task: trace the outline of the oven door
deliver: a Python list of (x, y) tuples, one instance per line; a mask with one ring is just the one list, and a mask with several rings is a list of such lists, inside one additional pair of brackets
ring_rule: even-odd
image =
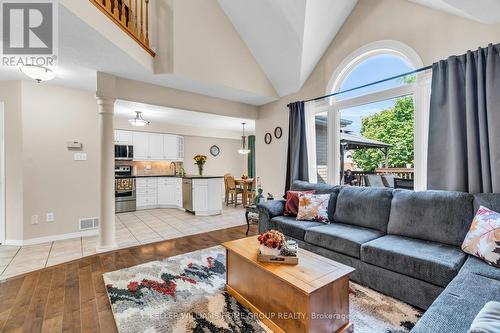
[(135, 179), (133, 178), (117, 178), (119, 179), (115, 179), (115, 201), (126, 201), (135, 200), (136, 198), (135, 183)]

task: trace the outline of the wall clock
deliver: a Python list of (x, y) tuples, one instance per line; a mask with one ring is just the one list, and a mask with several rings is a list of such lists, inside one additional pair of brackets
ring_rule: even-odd
[(210, 147), (210, 154), (215, 157), (219, 155), (220, 151), (220, 148), (216, 145), (214, 145)]
[(270, 144), (272, 140), (272, 137), (271, 133), (266, 133), (264, 139), (264, 140), (266, 144)]
[(278, 139), (280, 139), (282, 136), (282, 128), (280, 127), (276, 127), (274, 131), (274, 136)]

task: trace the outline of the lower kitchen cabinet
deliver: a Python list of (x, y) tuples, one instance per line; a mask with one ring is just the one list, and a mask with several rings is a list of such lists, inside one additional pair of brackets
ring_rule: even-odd
[(222, 209), (223, 185), (222, 178), (208, 178), (204, 179), (192, 179), (193, 203), (193, 210), (196, 215), (215, 215), (222, 214)]
[(136, 210), (158, 208), (182, 208), (182, 179), (177, 177), (141, 177), (136, 180)]

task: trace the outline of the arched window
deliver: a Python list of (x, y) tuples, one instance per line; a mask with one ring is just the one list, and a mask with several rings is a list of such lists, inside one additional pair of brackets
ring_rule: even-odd
[[(428, 103), (430, 80), (426, 75), (414, 74), (358, 89), (351, 89), (415, 70), (423, 66), (419, 57), (412, 49), (401, 43), (392, 41), (383, 41), (370, 44), (356, 51), (343, 61), (334, 73), (328, 87), (327, 93), (347, 91), (330, 99), (327, 110), (316, 109), (314, 123), (315, 160), (311, 167), (315, 170), (318, 182), (340, 183), (361, 186), (394, 186), (394, 178), (408, 179), (407, 183), (420, 190), (425, 184), (425, 151), (419, 144), (426, 140), (425, 125), (425, 116)], [(380, 177), (381, 173), (392, 175)]]

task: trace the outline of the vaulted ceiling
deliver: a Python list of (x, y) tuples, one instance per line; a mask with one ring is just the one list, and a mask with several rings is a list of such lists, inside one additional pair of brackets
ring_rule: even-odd
[(300, 89), (335, 36), (349, 15), (356, 4), (358, 0), (251, 0), (218, 0), (220, 5), (273, 85), (279, 96), (283, 96), (295, 92)]
[(500, 0), (408, 0), (410, 1), (425, 6), (459, 16), (487, 24), (495, 24), (500, 23)]

